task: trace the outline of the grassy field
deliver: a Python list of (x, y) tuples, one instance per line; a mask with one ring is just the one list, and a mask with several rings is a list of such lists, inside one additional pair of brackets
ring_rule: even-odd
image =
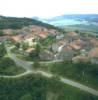
[(76, 63), (68, 62), (64, 61), (66, 62), (51, 63), (45, 64), (39, 64), (40, 67), (38, 68), (42, 68), (40, 69), (50, 72), (54, 74), (63, 76), (73, 80), (81, 83), (85, 85), (89, 86), (98, 90), (98, 65), (96, 65), (89, 63)]
[(32, 74), (28, 75), (24, 77), (13, 79), (8, 78), (6, 79), (0, 79), (0, 100), (98, 100), (98, 97), (96, 97), (92, 95), (78, 89), (61, 83), (55, 78), (48, 79), (44, 77), (43, 77), (40, 75), (35, 75)]

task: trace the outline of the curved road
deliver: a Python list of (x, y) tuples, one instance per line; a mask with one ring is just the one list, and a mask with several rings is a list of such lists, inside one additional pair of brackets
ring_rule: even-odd
[[(10, 50), (12, 48), (10, 48), (6, 46), (7, 51), (10, 58), (14, 60), (17, 65), (24, 68), (24, 69), (27, 71), (23, 73), (18, 75), (12, 76), (0, 76), (0, 77), (9, 78), (18, 78), (26, 75), (29, 74), (33, 73), (34, 74), (40, 74), (46, 77), (50, 78), (55, 75), (53, 75), (53, 74), (42, 71), (34, 71), (31, 69), (33, 62), (30, 62), (22, 60), (16, 57), (16, 55), (11, 53)], [(96, 96), (98, 96), (98, 91), (94, 89), (79, 83), (66, 78), (60, 77), (59, 77), (61, 82), (63, 82), (64, 83), (72, 86), (80, 89), (87, 92)], [(46, 63), (59, 62), (57, 61), (51, 61), (49, 62), (44, 62)], [(43, 62), (42, 62), (40, 63), (45, 63)]]

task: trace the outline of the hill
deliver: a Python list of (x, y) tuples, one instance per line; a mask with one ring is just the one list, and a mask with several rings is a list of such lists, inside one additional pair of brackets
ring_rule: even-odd
[(0, 16), (0, 29), (9, 29), (7, 28), (15, 29), (19, 29), (25, 26), (32, 25), (36, 25), (48, 28), (48, 29), (53, 28), (51, 29), (56, 29), (61, 30), (59, 28), (55, 27), (52, 25), (47, 24), (37, 20), (29, 18), (24, 18), (26, 17), (22, 18), (10, 17)]

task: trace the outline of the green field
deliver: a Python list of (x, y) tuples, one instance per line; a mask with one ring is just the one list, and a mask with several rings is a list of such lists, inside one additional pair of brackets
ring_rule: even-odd
[(61, 83), (56, 79), (52, 78), (54, 79), (48, 79), (44, 77), (41, 77), (41, 75), (35, 75), (31, 74), (29, 75), (28, 75), (24, 77), (14, 79), (6, 78), (8, 79), (4, 78), (6, 79), (1, 78), (0, 81), (0, 100), (98, 100), (98, 97), (93, 96), (85, 92), (75, 88), (68, 85), (65, 85)]
[(58, 75), (60, 75), (73, 80), (81, 83), (85, 85), (89, 86), (98, 90), (98, 65), (93, 64), (89, 63), (80, 63), (82, 62), (78, 63), (74, 63), (66, 61), (64, 62), (49, 63), (46, 64), (42, 63), (44, 64), (39, 64), (40, 67), (38, 68), (42, 68), (41, 69), (52, 73)]

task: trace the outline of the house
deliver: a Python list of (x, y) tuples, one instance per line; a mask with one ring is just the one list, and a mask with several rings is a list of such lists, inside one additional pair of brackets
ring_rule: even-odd
[(40, 52), (39, 56), (41, 60), (47, 60), (45, 61), (49, 60), (53, 60), (54, 59), (54, 55), (50, 52), (48, 50), (44, 50)]
[(21, 35), (17, 35), (15, 36), (11, 36), (11, 39), (15, 42), (21, 42), (22, 40), (22, 36)]
[(83, 47), (84, 43), (82, 40), (78, 39), (76, 40), (75, 40), (69, 44), (70, 47), (75, 50), (79, 50)]
[(28, 42), (32, 47), (33, 42), (35, 42), (35, 37), (31, 34), (18, 34), (20, 35), (12, 36), (11, 35), (11, 39), (16, 42)]
[(87, 37), (81, 37), (82, 43), (82, 48), (86, 50), (87, 51), (88, 51), (93, 47), (92, 43), (91, 43), (89, 38)]
[(36, 49), (34, 48), (29, 48), (26, 50), (24, 51), (29, 54)]
[(88, 56), (92, 63), (94, 63), (98, 64), (98, 47), (94, 47), (96, 48), (91, 49), (88, 54)]
[(32, 26), (32, 32), (41, 32), (42, 30), (41, 26), (32, 25), (31, 28)]
[(70, 32), (66, 34), (68, 35), (66, 36), (73, 37), (77, 37), (79, 35), (75, 32)]
[(91, 58), (98, 57), (98, 47), (94, 47), (96, 48), (91, 49), (88, 54), (89, 57)]
[(41, 39), (45, 39), (48, 35), (48, 33), (46, 32), (40, 32), (38, 35)]
[(68, 34), (67, 32), (66, 38), (69, 42), (73, 42), (73, 40), (79, 39), (79, 35), (75, 32), (69, 32)]
[(61, 45), (63, 45), (67, 44), (67, 41), (64, 39), (60, 40), (57, 42)]
[(90, 43), (94, 46), (98, 46), (98, 40), (95, 38), (91, 38), (90, 41)]
[(79, 55), (77, 56), (72, 58), (72, 61), (75, 62), (88, 62), (89, 60), (87, 56)]
[(11, 29), (4, 29), (3, 31), (5, 35), (12, 35), (14, 31)]
[(55, 36), (60, 34), (57, 30), (53, 29), (49, 29), (48, 32), (50, 35)]
[(51, 48), (54, 53), (58, 52), (58, 50), (61, 45), (58, 43), (53, 43), (51, 46)]
[(63, 49), (61, 50), (62, 51), (58, 53), (56, 57), (57, 59), (64, 60), (72, 60), (73, 56), (74, 56), (74, 52), (71, 47), (67, 46), (63, 47)]
[(81, 48), (81, 46), (74, 43), (70, 43), (70, 47), (75, 50), (80, 50)]

